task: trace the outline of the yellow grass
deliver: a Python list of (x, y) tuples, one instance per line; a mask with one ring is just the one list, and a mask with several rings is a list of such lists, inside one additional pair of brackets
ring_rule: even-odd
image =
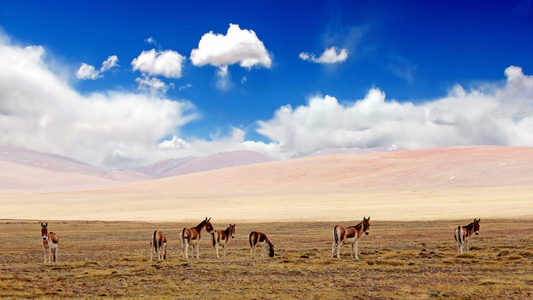
[[(269, 298), (328, 299), (364, 298), (424, 299), (428, 298), (463, 299), (524, 299), (532, 296), (533, 275), (532, 271), (533, 221), (484, 219), (479, 236), (473, 237), (470, 243), (471, 251), (465, 255), (458, 255), (453, 236), (454, 221), (408, 222), (373, 221), (370, 236), (363, 236), (359, 244), (360, 260), (351, 260), (348, 246), (342, 247), (341, 260), (331, 259), (331, 232), (335, 223), (326, 222), (276, 223), (237, 223), (237, 236), (228, 246), (226, 259), (215, 259), (209, 235), (204, 233), (200, 246), (200, 259), (187, 261), (182, 258), (178, 235), (183, 223), (49, 221), (49, 229), (60, 235), (59, 262), (55, 264), (43, 264), (40, 243), (40, 227), (38, 221), (0, 221), (0, 298), (82, 298), (86, 297), (141, 298), (230, 298), (265, 299)], [(247, 237), (252, 230), (264, 231), (275, 245), (276, 255), (271, 259), (250, 259)], [(150, 263), (149, 238), (154, 229), (165, 231), (169, 241), (168, 261)], [(214, 222), (215, 228), (224, 229), (228, 224)], [(353, 225), (354, 221), (342, 225)]]

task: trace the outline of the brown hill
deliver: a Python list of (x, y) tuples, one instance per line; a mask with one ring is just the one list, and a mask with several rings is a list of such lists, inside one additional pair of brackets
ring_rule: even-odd
[(398, 220), (411, 220), (512, 217), (533, 217), (533, 147), (448, 147), (432, 149), (381, 153), (320, 156), (242, 166), (111, 187), (95, 190), (39, 195), (12, 195), (0, 194), (0, 201), (3, 207), (0, 218), (83, 219), (122, 220), (184, 220), (190, 222), (210, 216), (215, 220), (234, 221), (358, 220), (365, 216), (381, 219)]

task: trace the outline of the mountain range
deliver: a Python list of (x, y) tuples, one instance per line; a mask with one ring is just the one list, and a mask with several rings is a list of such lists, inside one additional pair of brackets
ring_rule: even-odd
[[(183, 158), (173, 158), (155, 162), (149, 165), (117, 170), (108, 170), (90, 165), (64, 156), (4, 145), (0, 145), (0, 191), (56, 192), (89, 189), (119, 184), (139, 182), (149, 180), (226, 168), (242, 166), (252, 164), (273, 162), (275, 159), (261, 153), (252, 151), (240, 151), (222, 152), (202, 157), (191, 156)], [(401, 147), (392, 146), (379, 148), (365, 149), (330, 148), (316, 152), (310, 156), (327, 155), (345, 153), (362, 153), (403, 150)]]

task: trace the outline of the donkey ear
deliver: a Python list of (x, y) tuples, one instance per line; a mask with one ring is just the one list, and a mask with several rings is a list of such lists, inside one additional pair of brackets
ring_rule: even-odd
[[(206, 221), (210, 221), (211, 219), (211, 217), (208, 217), (210, 218)], [(207, 219), (207, 218), (206, 217), (206, 219)]]
[(368, 216), (367, 221), (370, 221), (370, 217), (369, 218)]
[(48, 225), (48, 223), (46, 223), (45, 226), (46, 228)]

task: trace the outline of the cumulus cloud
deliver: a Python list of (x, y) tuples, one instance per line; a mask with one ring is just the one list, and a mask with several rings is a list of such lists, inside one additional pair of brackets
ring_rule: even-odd
[(83, 63), (82, 64), (76, 73), (77, 78), (84, 80), (89, 79), (94, 80), (103, 76), (101, 74), (109, 70), (114, 67), (118, 67), (118, 58), (116, 55), (109, 56), (107, 60), (103, 62), (101, 68), (97, 71), (94, 66)]
[(172, 50), (158, 51), (154, 49), (148, 51), (144, 51), (136, 58), (131, 63), (134, 71), (137, 70), (152, 75), (160, 75), (169, 78), (180, 78), (182, 75), (182, 68), (185, 58), (177, 52)]
[(44, 62), (45, 50), (42, 46), (21, 47), (10, 43), (0, 36), (0, 143), (68, 156), (95, 165), (106, 167), (120, 167), (152, 162), (164, 156), (164, 152), (156, 147), (167, 136), (179, 134), (181, 128), (198, 117), (193, 104), (184, 100), (177, 101), (152, 95), (112, 91), (82, 95), (68, 85), (67, 81), (50, 70), (49, 66)]
[(375, 88), (370, 90), (364, 99), (341, 105), (334, 96), (316, 96), (310, 98), (307, 105), (294, 108), (288, 105), (279, 108), (272, 119), (258, 122), (259, 127), (257, 131), (271, 140), (285, 156), (296, 157), (308, 154), (326, 147), (370, 147), (388, 145), (395, 143), (411, 149), (456, 145), (515, 145), (533, 146), (533, 88), (533, 76), (524, 75), (520, 68), (512, 66), (505, 70), (506, 80), (504, 85), (493, 84), (468, 91), (458, 84), (445, 97), (417, 104), (387, 100), (384, 92)]
[(339, 49), (336, 47), (332, 47), (327, 49), (318, 57), (312, 53), (303, 52), (299, 54), (299, 58), (305, 61), (308, 61), (316, 63), (327, 64), (331, 64), (343, 62), (348, 58), (348, 49)]
[(170, 140), (165, 140), (161, 142), (158, 144), (158, 148), (163, 150), (184, 149), (190, 148), (191, 144), (182, 139), (176, 136), (172, 136), (174, 137)]
[(212, 31), (203, 35), (200, 41), (197, 49), (192, 49), (190, 57), (191, 61), (195, 66), (211, 65), (216, 67), (232, 65), (238, 63), (241, 67), (250, 68), (257, 66), (262, 66), (267, 68), (271, 67), (272, 60), (262, 41), (259, 39), (253, 30), (240, 29), (239, 25), (231, 23), (226, 35), (218, 34), (214, 34)]
[(225, 91), (231, 88), (230, 76), (228, 69), (228, 65), (238, 64), (242, 67), (251, 69), (253, 66), (271, 68), (272, 60), (262, 41), (257, 36), (253, 30), (240, 29), (239, 25), (231, 24), (226, 34), (227, 35), (215, 34), (212, 31), (203, 35), (199, 43), (198, 48), (191, 51), (190, 59), (193, 65), (198, 66), (211, 65), (217, 67), (217, 77), (216, 87), (221, 90)]

